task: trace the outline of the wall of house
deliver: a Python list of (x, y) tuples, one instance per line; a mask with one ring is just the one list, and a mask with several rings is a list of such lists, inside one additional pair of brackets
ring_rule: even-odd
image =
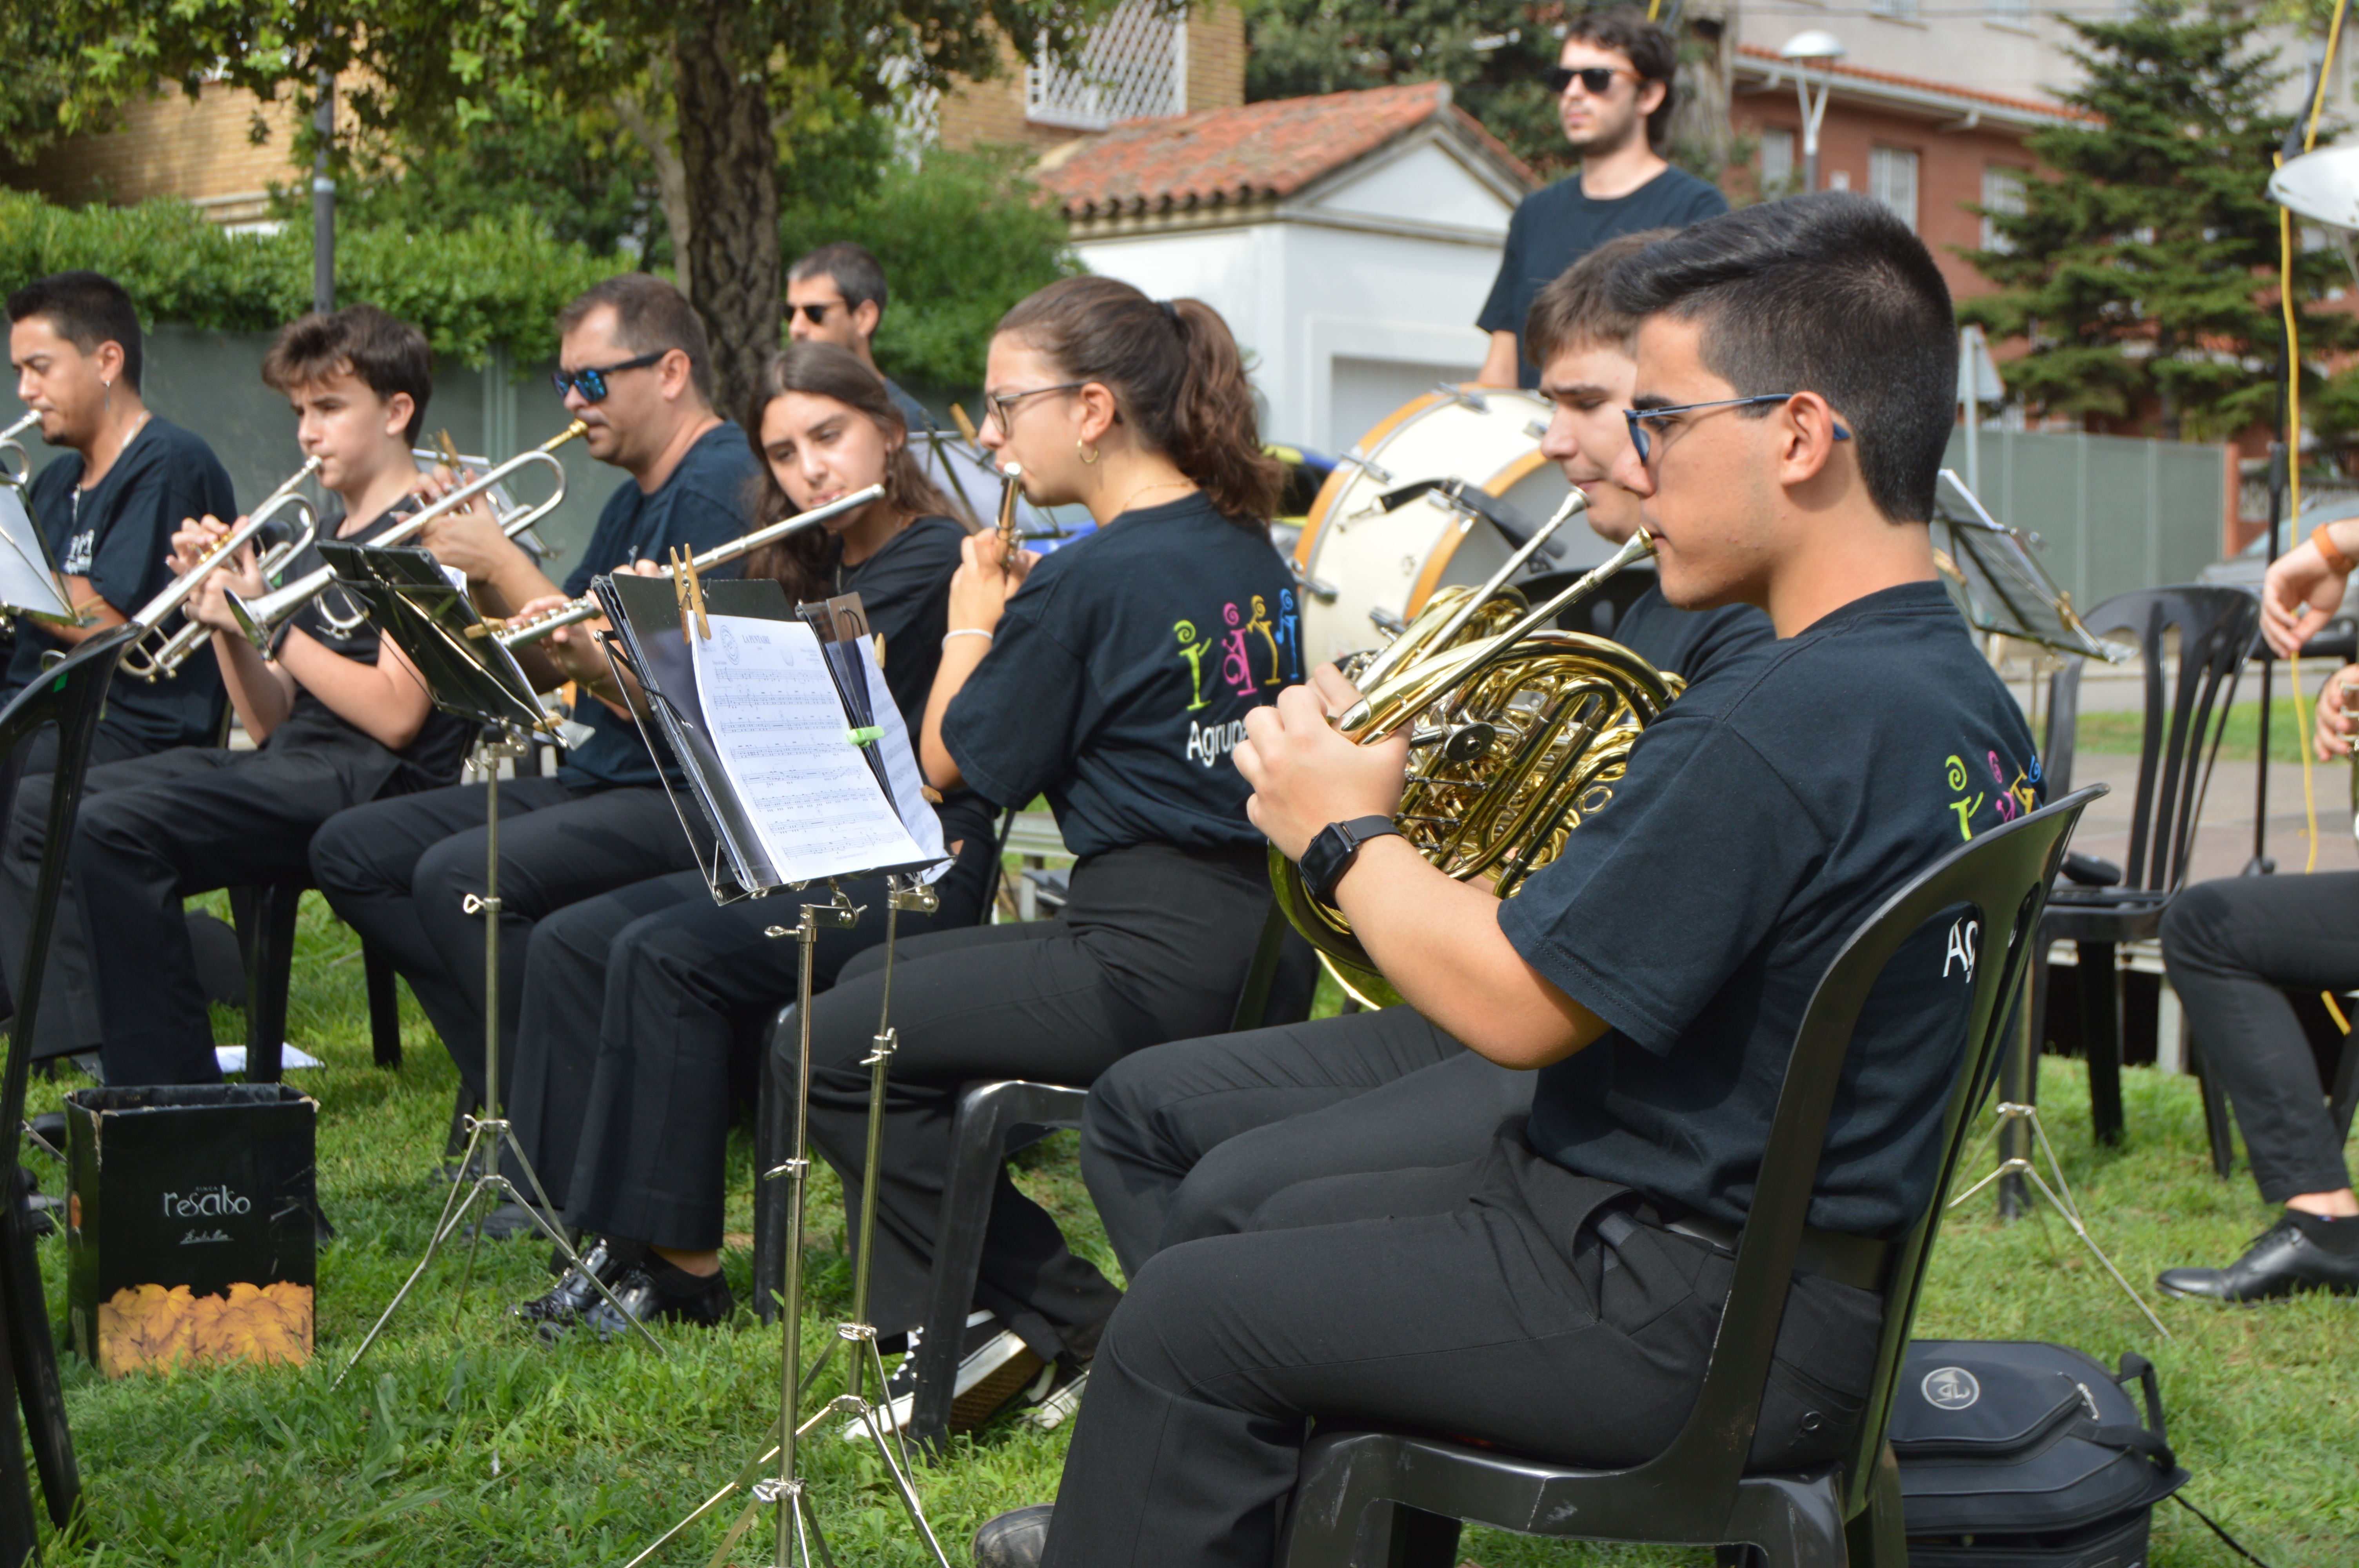
[[(1945, 129), (1938, 123), (1843, 103), (1840, 98), (1830, 101), (1821, 130), (1821, 179), (1825, 187), (1869, 191), (1871, 151), (1882, 146), (1918, 153), (1917, 230), (1935, 256), (1954, 296), (1968, 297), (1989, 292), (1993, 286), (1963, 260), (1959, 252), (1982, 247), (1982, 221), (1966, 207), (1983, 202), (1984, 170), (1995, 164), (2029, 171), (2037, 160), (2023, 147), (2019, 133), (1984, 124), (1973, 129)], [(1799, 107), (1790, 82), (1773, 90), (1740, 92), (1732, 105), (1732, 121), (1741, 135), (1757, 135), (1766, 130), (1783, 130), (1794, 138), (1796, 171), (1801, 168)]]
[[(1003, 45), (1001, 74), (986, 81), (961, 81), (944, 94), (937, 120), (939, 144), (954, 150), (971, 150), (979, 146), (1024, 146), (1045, 150), (1089, 133), (1071, 128), (1035, 124), (1027, 120), (1024, 64), (1010, 48)], [(1236, 105), (1245, 102), (1245, 69), (1247, 51), (1243, 14), (1237, 6), (1211, 0), (1191, 9), (1187, 22), (1187, 112)]]
[(305, 173), (293, 163), (294, 114), (287, 99), (266, 103), (244, 90), (208, 86), (193, 101), (171, 85), (158, 97), (130, 105), (118, 130), (66, 138), (43, 150), (28, 168), (8, 171), (7, 183), (38, 192), (59, 204), (131, 203), (154, 197), (178, 197), (194, 202), (221, 222), (250, 222), (266, 217), (268, 188), (295, 184)]

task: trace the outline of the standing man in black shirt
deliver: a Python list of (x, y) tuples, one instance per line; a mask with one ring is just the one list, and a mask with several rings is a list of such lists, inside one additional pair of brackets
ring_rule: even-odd
[[(171, 535), (190, 516), (233, 516), (236, 510), (228, 474), (201, 438), (150, 413), (141, 398), (142, 334), (131, 299), (119, 284), (96, 272), (73, 271), (41, 279), (9, 296), (10, 351), (20, 400), (41, 416), (42, 439), (70, 451), (43, 467), (27, 494), (74, 605), (86, 618), (80, 627), (20, 622), (5, 677), (10, 696), (39, 676), (43, 653), (66, 648), (125, 620), (170, 581)], [(173, 676), (149, 684), (117, 672), (91, 753), (93, 765), (218, 740), (223, 698), (220, 673), (212, 658), (193, 658)], [(27, 771), (47, 773), (55, 752), (54, 730), (34, 741)]]
[[(880, 264), (867, 248), (851, 242), (836, 242), (819, 247), (797, 260), (788, 269), (787, 294), (788, 330), (793, 341), (829, 341), (849, 350), (869, 369), (877, 370), (871, 347), (887, 303), (887, 282)], [(889, 395), (900, 411), (913, 438), (931, 428), (934, 421), (923, 406), (888, 377), (883, 378)]]
[[(186, 896), (223, 887), (305, 878), (309, 837), (332, 814), (360, 802), (449, 783), (469, 737), (460, 721), (433, 710), (416, 672), (333, 588), (291, 617), (267, 656), (246, 640), (228, 611), (226, 591), (255, 598), (266, 590), (250, 546), (210, 575), (189, 602), (190, 613), (212, 630), (212, 650), (254, 750), (190, 745), (92, 768), (67, 859), (81, 914), (60, 931), (98, 1021), (98, 1045), (110, 1084), (164, 1085), (218, 1082), (212, 1026), (180, 905)], [(262, 364), (265, 382), (290, 399), (304, 455), (321, 459), (321, 482), (344, 507), (336, 536), (364, 543), (414, 511), (426, 483), (410, 455), (431, 388), (431, 351), (422, 332), (370, 306), (305, 316), (282, 330)], [(27, 780), (0, 864), (0, 928), (12, 964), (29, 920), (48, 813), (48, 779)], [(190, 571), (231, 526), (210, 514), (174, 534), (170, 568)], [(299, 575), (322, 564), (309, 549), (289, 568)]]
[(1659, 227), (1678, 227), (1725, 211), (1729, 203), (1717, 189), (1668, 164), (1660, 154), (1671, 116), (1677, 52), (1672, 38), (1637, 10), (1581, 12), (1571, 16), (1557, 66), (1547, 76), (1568, 141), (1581, 161), (1580, 171), (1524, 199), (1511, 219), (1499, 272), (1476, 324), (1490, 334), (1490, 346), (1477, 381), (1486, 385), (1537, 387), (1540, 370), (1528, 349), (1518, 351), (1517, 336), (1539, 290), (1593, 248), (1618, 234)]
[[(1266, 1198), (1301, 1181), (1365, 1170), (1451, 1164), (1481, 1155), (1503, 1121), (1528, 1112), (1536, 1076), (1506, 1069), (1467, 1049), (1406, 1006), (1156, 1046), (1115, 1064), (1094, 1084), (1083, 1125), (1082, 1170), (1118, 1259), (1133, 1276), (1156, 1251), (1183, 1240), (1244, 1229)], [(1540, 448), (1590, 499), (1584, 516), (1598, 535), (1618, 547), (1640, 526), (1640, 498), (1611, 476), (1631, 444), (1623, 415), (1636, 384), (1636, 318), (1614, 308), (1608, 286), (1614, 269), (1671, 229), (1609, 240), (1542, 290), (1527, 319), (1525, 336), (1544, 366), (1541, 388), (1555, 408)], [(1649, 585), (1614, 625), (1614, 638), (1692, 687), (1745, 653), (1775, 638), (1768, 617), (1748, 603), (1692, 611), (1668, 604), (1658, 585)]]
[[(979, 1566), (1267, 1563), (1310, 1422), (1439, 1431), (1556, 1460), (1621, 1466), (1658, 1454), (1688, 1417), (1709, 1357), (1795, 1029), (1815, 986), (1847, 938), (1912, 874), (2035, 803), (2031, 736), (1937, 581), (1927, 520), (1952, 413), (1956, 342), (1947, 288), (1923, 243), (1869, 198), (1832, 192), (1745, 210), (1655, 243), (1614, 276), (1614, 301), (1641, 319), (1633, 450), (1616, 468), (1658, 539), (1664, 595), (1676, 605), (1756, 604), (1781, 633), (1686, 692), (1635, 745), (1617, 791), (1508, 902), (1443, 874), (1390, 830), (1407, 761), (1406, 737), (1362, 748), (1337, 735), (1327, 715), (1356, 696), (1330, 666), (1248, 721), (1238, 760), (1255, 820), (1342, 909), (1384, 974), (1433, 1025), (1502, 1065), (1540, 1073), (1530, 1115), (1466, 1164), (1311, 1181), (1272, 1198), (1251, 1231), (1182, 1243), (1150, 1259), (1106, 1328), (1052, 1516), (1021, 1510), (984, 1527)], [(1972, 971), (1946, 919), (1903, 945), (1872, 994), (1851, 1047), (1809, 1217), (1815, 1233), (1788, 1294), (1752, 1462), (1793, 1468), (1839, 1453), (1864, 1397), (1879, 1327), (1880, 1300), (1841, 1259), (1902, 1232), (1934, 1197), (1941, 1103), (1962, 1058)]]
[[(585, 593), (592, 576), (661, 558), (674, 546), (701, 552), (746, 532), (757, 473), (743, 432), (712, 410), (711, 351), (701, 322), (679, 291), (649, 275), (631, 273), (595, 285), (562, 312), (559, 383), (568, 411), (589, 425), (589, 452), (630, 475), (605, 504), (586, 552), (560, 589), (479, 509), (430, 524), (422, 540), (444, 564), (462, 570), (490, 613), (523, 617)], [(603, 624), (593, 621), (517, 648), (520, 662), (541, 690), (576, 682), (575, 719), (586, 728), (555, 777), (522, 777), (502, 785), (500, 837), (504, 965), (497, 1010), (504, 1047), (512, 1036), (533, 924), (551, 910), (609, 889), (694, 866), (693, 851), (662, 788), (652, 760), (589, 633)], [(332, 819), (312, 840), (313, 878), (339, 914), (392, 957), (460, 1068), (462, 1108), (482, 1099), (485, 1019), (483, 926), (464, 901), (485, 891), (485, 791), (463, 784), (360, 807)]]

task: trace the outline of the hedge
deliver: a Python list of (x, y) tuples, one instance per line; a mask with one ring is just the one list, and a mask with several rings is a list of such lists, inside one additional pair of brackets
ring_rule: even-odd
[[(311, 240), (308, 223), (289, 223), (274, 234), (230, 234), (183, 202), (156, 200), (124, 208), (62, 209), (22, 192), (0, 191), (0, 291), (69, 267), (92, 267), (122, 281), (150, 324), (166, 321), (225, 330), (269, 330), (309, 309), (311, 295)], [(438, 354), (479, 366), (504, 342), (520, 366), (555, 357), (555, 317), (565, 304), (596, 280), (634, 265), (623, 256), (599, 257), (580, 245), (558, 242), (521, 211), (501, 222), (484, 218), (451, 232), (416, 232), (386, 227), (339, 228), (337, 260), (339, 299), (371, 302), (423, 329)]]

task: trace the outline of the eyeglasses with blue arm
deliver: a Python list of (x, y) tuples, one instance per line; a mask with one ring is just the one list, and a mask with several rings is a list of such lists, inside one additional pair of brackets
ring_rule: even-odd
[[(1799, 394), (1788, 392), (1665, 407), (1623, 410), (1634, 449), (1642, 464), (1650, 463), (1652, 456), (1649, 424), (1660, 428), (1671, 416), (1724, 408), (1744, 407), (1786, 403)], [(1833, 426), (1833, 439), (1851, 440), (1851, 433), (1839, 423)]]

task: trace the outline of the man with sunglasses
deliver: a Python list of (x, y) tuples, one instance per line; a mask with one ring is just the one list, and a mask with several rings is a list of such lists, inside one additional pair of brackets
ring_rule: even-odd
[[(556, 384), (569, 415), (586, 423), (589, 453), (628, 476), (604, 504), (589, 545), (561, 589), (479, 508), (430, 524), (422, 540), (444, 565), (463, 571), (486, 614), (525, 616), (585, 593), (593, 576), (660, 561), (674, 546), (700, 552), (747, 532), (757, 472), (744, 432), (713, 410), (711, 354), (702, 324), (677, 288), (645, 273), (607, 278), (570, 304), (560, 317), (560, 354)], [(694, 865), (693, 854), (592, 633), (604, 623), (593, 620), (516, 650), (538, 690), (576, 685), (566, 761), (553, 777), (522, 776), (501, 785), (499, 827), (504, 964), (496, 1011), (504, 1046), (514, 1033), (527, 940), (536, 923), (559, 906)], [(484, 891), (486, 812), (484, 788), (463, 784), (360, 806), (329, 819), (311, 842), (312, 875), (337, 914), (392, 957), (460, 1068), (460, 1110), (481, 1102), (487, 1019), (481, 917), (467, 903)], [(486, 1234), (508, 1234), (529, 1222), (513, 1213), (486, 1223)]]
[(1523, 200), (1511, 219), (1499, 272), (1476, 324), (1490, 334), (1490, 346), (1478, 379), (1483, 384), (1538, 386), (1540, 367), (1518, 345), (1517, 335), (1540, 289), (1598, 245), (1616, 235), (1659, 227), (1679, 227), (1728, 211), (1726, 200), (1714, 187), (1669, 165), (1659, 154), (1672, 114), (1677, 47), (1665, 30), (1634, 9), (1584, 12), (1571, 17), (1557, 65), (1543, 75), (1580, 170)]
[[(1908, 879), (2034, 803), (2008, 784), (2033, 759), (2028, 728), (1937, 580), (1928, 521), (1952, 416), (1957, 340), (1947, 287), (1925, 245), (1871, 198), (1825, 192), (1726, 214), (1651, 244), (1612, 276), (1614, 304), (1639, 319), (1633, 406), (1647, 413), (1647, 460), (1625, 449), (1614, 467), (1658, 542), (1662, 594), (1681, 608), (1753, 604), (1781, 635), (1714, 668), (1644, 731), (1615, 789), (1511, 901), (1448, 877), (1396, 834), (1408, 737), (1360, 747), (1338, 735), (1328, 715), (1357, 697), (1331, 665), (1249, 717), (1235, 762), (1253, 787), (1251, 817), (1344, 914), (1386, 978), (1430, 1024), (1501, 1066), (1537, 1074), (1528, 1117), (1507, 1119), (1475, 1160), (1313, 1179), (1268, 1198), (1246, 1229), (1166, 1248), (1134, 1275), (1096, 1355), (1053, 1512), (986, 1525), (978, 1568), (1267, 1563), (1312, 1425), (1435, 1432), (1558, 1462), (1622, 1467), (1658, 1454), (1689, 1418), (1714, 1343), (1795, 1033), (1819, 979), (1853, 934)], [(1793, 1470), (1831, 1460), (1853, 1440), (1879, 1338), (1888, 1246), (1934, 1201), (1943, 1100), (1960, 1065), (1980, 933), (1950, 910), (1902, 943), (1867, 1000), (1845, 1060), (1751, 1451), (1754, 1470)]]
[[(796, 341), (815, 341), (832, 342), (850, 351), (873, 371), (877, 369), (871, 347), (888, 300), (886, 275), (875, 255), (864, 247), (852, 242), (836, 242), (819, 247), (798, 259), (788, 270), (787, 308), (788, 335)], [(879, 371), (887, 391), (913, 433), (931, 430), (934, 420), (923, 406)]]

